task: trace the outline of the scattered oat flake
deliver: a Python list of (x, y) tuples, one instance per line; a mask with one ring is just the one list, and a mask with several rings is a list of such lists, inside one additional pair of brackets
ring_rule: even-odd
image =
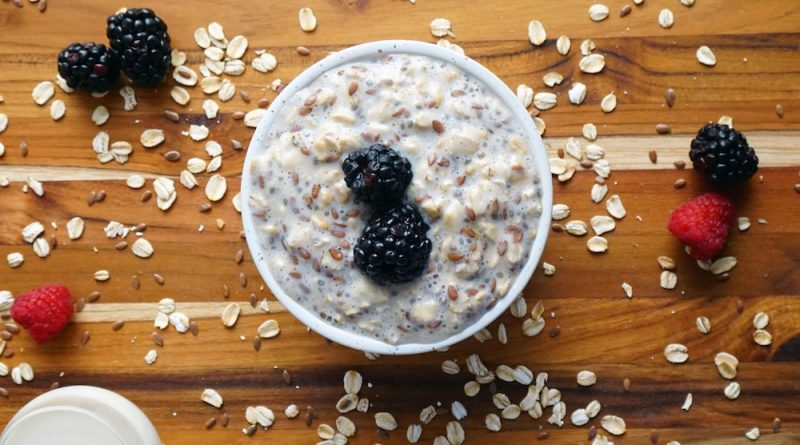
[(221, 395), (215, 390), (210, 388), (207, 388), (202, 391), (201, 396), (201, 400), (206, 403), (216, 408), (220, 408), (223, 404), (223, 399)]
[(436, 18), (430, 22), (430, 30), (431, 34), (435, 37), (442, 37), (449, 36), (453, 37), (451, 30), (452, 26), (451, 22), (445, 18)]
[(43, 105), (49, 101), (55, 93), (54, 84), (49, 81), (43, 81), (36, 85), (32, 91), (32, 97), (34, 102), (38, 105)]
[(682, 406), (681, 409), (688, 412), (692, 405), (693, 401), (693, 397), (691, 393), (688, 393)]
[(664, 354), (667, 361), (674, 364), (678, 364), (686, 362), (688, 359), (688, 348), (681, 344), (668, 344), (664, 350)]
[(299, 10), (298, 18), (301, 29), (305, 32), (311, 32), (315, 30), (317, 26), (317, 19), (311, 9), (306, 7)]
[(528, 34), (529, 40), (533, 45), (538, 46), (542, 45), (546, 40), (547, 36), (544, 27), (540, 21), (536, 20), (529, 21), (528, 30)]
[(714, 66), (716, 63), (716, 57), (712, 50), (707, 46), (703, 45), (698, 48), (696, 52), (696, 57), (699, 62), (704, 65), (709, 66)]
[(626, 430), (626, 425), (624, 420), (620, 417), (612, 415), (605, 415), (601, 420), (601, 427), (611, 434), (619, 436), (624, 434)]
[(621, 286), (627, 298), (632, 298), (633, 294), (633, 287), (628, 283), (623, 281), (622, 286)]
[(589, 9), (589, 16), (591, 20), (597, 22), (605, 20), (609, 15), (609, 9), (606, 5), (600, 4), (592, 4)]

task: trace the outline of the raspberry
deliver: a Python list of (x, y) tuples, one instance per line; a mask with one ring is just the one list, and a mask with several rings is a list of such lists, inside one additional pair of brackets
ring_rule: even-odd
[(701, 195), (674, 210), (669, 218), (668, 225), (668, 230), (686, 244), (688, 253), (693, 257), (700, 260), (707, 260), (712, 258), (724, 248), (734, 217), (734, 205), (728, 198), (721, 194), (712, 192)]
[(17, 323), (27, 329), (32, 338), (38, 343), (44, 343), (50, 340), (66, 327), (74, 311), (72, 298), (68, 289), (62, 285), (48, 285), (28, 291), (16, 297), (10, 311), (13, 318)]

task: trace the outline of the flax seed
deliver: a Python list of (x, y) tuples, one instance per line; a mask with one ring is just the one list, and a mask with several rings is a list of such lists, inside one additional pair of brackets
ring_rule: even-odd
[(141, 202), (146, 202), (150, 200), (152, 196), (152, 191), (148, 190), (145, 190), (142, 195), (141, 198)]
[(444, 127), (441, 121), (436, 120), (432, 120), (432, 127), (435, 132), (440, 134), (444, 132)]
[(676, 180), (674, 184), (673, 183), (673, 188), (678, 189), (680, 189), (685, 187), (687, 183), (686, 180), (685, 180), (681, 178), (681, 179)]
[(290, 372), (288, 370), (284, 369), (282, 372), (282, 378), (285, 384), (290, 385), (292, 384), (292, 376)]
[(101, 295), (99, 291), (94, 291), (87, 296), (87, 300), (89, 303), (93, 303), (97, 301), (100, 297)]
[(632, 8), (630, 4), (625, 4), (620, 10), (619, 15), (620, 17), (624, 17), (628, 15), (632, 12)]
[(160, 285), (164, 285), (165, 281), (162, 275), (158, 273), (154, 273), (156, 274), (153, 274), (153, 278), (156, 283)]
[(218, 420), (214, 417), (212, 417), (205, 422), (204, 426), (207, 430), (211, 429), (216, 425), (217, 421)]
[(662, 123), (660, 123), (656, 125), (656, 132), (661, 135), (663, 135), (670, 134), (672, 131), (670, 126), (666, 124)]
[(86, 345), (88, 342), (90, 338), (90, 334), (91, 335), (89, 331), (84, 331), (80, 339), (81, 346), (82, 345)]
[(783, 118), (784, 116), (784, 108), (781, 104), (777, 104), (775, 107), (775, 111), (779, 118)]
[(120, 320), (116, 320), (112, 325), (112, 329), (113, 331), (117, 331), (121, 329), (124, 325), (124, 321)]
[(140, 287), (140, 280), (138, 276), (137, 275), (133, 275), (131, 279), (131, 283), (133, 288), (138, 290)]
[(100, 190), (97, 194), (95, 200), (95, 202), (99, 203), (104, 201), (106, 197), (106, 191), (104, 190)]
[(659, 435), (657, 431), (655, 430), (651, 430), (649, 437), (651, 444), (656, 445), (658, 444), (659, 439)]
[(220, 420), (220, 423), (223, 427), (227, 427), (229, 422), (229, 416), (227, 413), (223, 413)]
[(682, 170), (686, 167), (686, 163), (684, 161), (680, 160), (673, 162), (673, 164), (677, 170)]
[[(237, 112), (232, 113), (232, 118), (235, 120), (242, 120), (244, 117), (246, 113), (239, 111), (235, 111)], [(259, 105), (260, 107), (260, 102)]]
[(229, 289), (227, 285), (228, 284), (223, 284), (223, 290), (222, 294), (224, 298), (228, 298), (229, 296)]
[(82, 312), (84, 308), (86, 303), (84, 298), (79, 298), (76, 304), (75, 311), (76, 312)]
[(28, 144), (26, 141), (22, 141), (19, 146), (21, 156), (23, 157), (27, 157), (29, 150)]
[(199, 327), (196, 321), (191, 321), (189, 325), (189, 329), (192, 335), (196, 337), (197, 336), (198, 336), (199, 331)]
[(307, 56), (311, 54), (311, 51), (307, 48), (303, 46), (298, 46), (296, 49), (297, 53), (302, 56)]
[(260, 337), (259, 336), (255, 336), (253, 340), (253, 347), (256, 352), (260, 351), (262, 345), (262, 341)]
[(163, 113), (164, 117), (169, 120), (173, 122), (179, 122), (180, 118), (180, 117), (178, 113), (171, 110), (165, 110)]
[(239, 277), (239, 282), (242, 287), (247, 287), (247, 282), (248, 282), (246, 274), (244, 272), (240, 272)]
[(742, 300), (737, 298), (736, 307), (737, 312), (741, 314), (743, 312), (744, 308), (744, 304)]
[(654, 150), (650, 150), (648, 154), (649, 160), (650, 158), (651, 163), (656, 164), (657, 162), (657, 152)]
[(270, 104), (271, 103), (269, 99), (265, 98), (263, 98), (259, 100), (258, 105), (259, 108), (267, 108)]
[(114, 246), (116, 250), (125, 250), (128, 246), (128, 245), (127, 241), (123, 241), (125, 240), (119, 242)]
[(671, 108), (674, 104), (676, 99), (676, 94), (674, 89), (670, 88), (669, 87), (666, 91), (665, 95), (665, 99), (666, 105)]
[(626, 377), (623, 381), (623, 387), (625, 391), (625, 392), (629, 392), (631, 383), (629, 379), (627, 378)]
[(241, 264), (243, 260), (244, 256), (244, 253), (242, 249), (239, 249), (236, 253), (234, 258), (236, 263), (237, 264)]

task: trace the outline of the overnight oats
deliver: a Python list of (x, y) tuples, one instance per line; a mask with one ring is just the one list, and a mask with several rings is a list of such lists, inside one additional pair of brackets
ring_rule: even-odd
[(295, 301), (327, 323), (392, 345), (439, 342), (472, 325), (500, 300), (517, 297), (508, 293), (529, 258), (542, 210), (541, 185), (523, 126), (485, 84), (448, 62), (424, 56), (399, 53), (378, 55), (329, 70), (290, 97), (281, 107), (250, 164), (250, 195), (248, 199), (257, 245), (279, 287)]

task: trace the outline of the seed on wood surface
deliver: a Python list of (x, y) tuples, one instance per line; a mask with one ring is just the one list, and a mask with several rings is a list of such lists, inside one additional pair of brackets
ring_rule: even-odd
[(673, 188), (676, 189), (681, 189), (685, 187), (687, 183), (685, 179), (680, 178), (673, 183)]
[(620, 199), (619, 195), (613, 195), (606, 201), (606, 208), (609, 214), (616, 219), (620, 219), (624, 218), (627, 213)]
[(214, 416), (206, 421), (204, 425), (205, 429), (212, 429), (216, 424), (217, 420)]
[(657, 133), (663, 135), (670, 134), (672, 131), (671, 127), (668, 124), (660, 123), (656, 125), (656, 129)]
[(741, 389), (740, 384), (736, 382), (730, 382), (724, 389), (724, 393), (726, 397), (731, 400), (735, 400), (739, 397)]
[(658, 444), (659, 436), (658, 432), (655, 430), (651, 430), (649, 437), (651, 444), (656, 445)]
[(493, 432), (497, 432), (501, 430), (502, 424), (500, 419), (495, 413), (491, 413), (486, 415), (485, 420), (485, 425), (488, 430)]
[(298, 18), (301, 29), (305, 32), (311, 32), (315, 30), (317, 26), (317, 20), (312, 10), (306, 7), (299, 10)]
[(688, 359), (688, 348), (681, 344), (668, 344), (664, 350), (664, 354), (668, 362), (675, 364), (685, 363)]
[(736, 307), (737, 312), (741, 314), (743, 312), (744, 308), (744, 304), (742, 300), (737, 298)]
[(577, 375), (577, 385), (586, 387), (594, 385), (596, 382), (596, 376), (594, 372), (586, 370), (581, 370)]
[(152, 334), (151, 332), (151, 337), (154, 344), (160, 347), (163, 347), (164, 343), (163, 341), (163, 337), (158, 333), (157, 332), (153, 332)]
[(229, 415), (225, 412), (224, 411), (220, 419), (220, 423), (223, 427), (227, 427), (229, 422)]
[(703, 45), (698, 48), (696, 52), (696, 57), (699, 62), (704, 65), (709, 66), (714, 66), (716, 63), (716, 57), (712, 50), (707, 46)]
[(310, 55), (311, 51), (306, 47), (302, 46), (298, 46), (296, 49), (297, 53), (302, 56), (306, 56)]
[(260, 325), (257, 330), (258, 334), (261, 338), (272, 338), (276, 336), (280, 333), (280, 329), (278, 321), (269, 319), (271, 320), (267, 320)]
[(223, 399), (221, 395), (215, 390), (211, 388), (207, 388), (202, 391), (201, 396), (201, 400), (206, 403), (216, 408), (220, 408), (223, 404)]
[(124, 321), (122, 320), (117, 320), (111, 326), (113, 331), (117, 331), (121, 329), (124, 325)]
[(435, 18), (429, 23), (430, 33), (435, 37), (443, 37), (448, 35), (453, 36), (451, 31), (452, 25), (449, 19), (442, 18)]
[(250, 436), (254, 435), (257, 430), (258, 426), (257, 424), (253, 424), (243, 429), (242, 428), (242, 433), (247, 436)]
[(609, 9), (606, 5), (600, 4), (592, 4), (589, 9), (589, 16), (591, 20), (597, 22), (605, 20), (609, 15)]
[(736, 258), (731, 256), (723, 257), (716, 260), (706, 269), (716, 275), (722, 274), (731, 270), (736, 266), (737, 262)]
[(20, 153), (22, 157), (27, 157), (29, 151), (29, 147), (27, 142), (26, 141), (22, 141), (21, 143), (20, 141), (19, 147)]
[(674, 23), (674, 16), (671, 10), (664, 8), (659, 12), (658, 21), (659, 25), (664, 29), (668, 29), (672, 27)]
[(668, 107), (672, 107), (674, 105), (676, 98), (676, 93), (674, 89), (669, 87), (666, 91), (665, 96), (665, 101)]
[(601, 427), (611, 434), (619, 436), (624, 434), (626, 430), (626, 426), (625, 421), (621, 418), (617, 416), (611, 415), (605, 415), (601, 420)]
[(152, 245), (149, 241), (144, 238), (139, 238), (132, 244), (132, 251), (137, 257), (144, 258), (148, 258), (153, 255), (154, 250)]
[(591, 74), (595, 74), (601, 72), (605, 65), (605, 57), (600, 54), (588, 54), (582, 58), (579, 62), (579, 68), (582, 72)]
[(698, 331), (704, 334), (708, 334), (711, 330), (711, 326), (710, 321), (707, 317), (703, 316), (698, 316), (696, 319), (696, 324)]
[(43, 105), (49, 101), (55, 93), (54, 84), (49, 81), (43, 81), (36, 85), (32, 91), (32, 97), (34, 102), (38, 105)]
[(763, 312), (759, 312), (754, 316), (753, 320), (753, 324), (755, 329), (765, 329), (769, 322), (769, 316)]
[(145, 190), (140, 198), (141, 202), (146, 202), (150, 200), (152, 196), (153, 192), (149, 190)]
[(620, 17), (624, 17), (628, 15), (632, 12), (632, 8), (630, 4), (624, 4), (620, 10), (619, 15)]
[(221, 319), (224, 326), (229, 328), (234, 326), (238, 319), (241, 310), (240, 306), (236, 303), (229, 303), (224, 309), (221, 316)]
[(753, 338), (755, 342), (759, 345), (763, 346), (767, 346), (771, 345), (772, 341), (772, 335), (767, 331), (763, 329), (757, 329), (753, 334)]
[(781, 422), (781, 418), (776, 417), (773, 421), (772, 426), (772, 431), (775, 433), (780, 432), (782, 428)]
[(760, 429), (757, 427), (753, 427), (745, 433), (745, 436), (749, 439), (753, 441), (756, 441), (760, 436)]
[(160, 285), (164, 285), (165, 281), (164, 277), (160, 274), (158, 273), (154, 273), (153, 276), (154, 281), (158, 284)]
[(354, 370), (349, 370), (344, 374), (343, 381), (344, 389), (347, 394), (358, 394), (361, 390), (363, 379), (360, 373)]
[(667, 270), (661, 271), (660, 280), (660, 286), (665, 289), (671, 290), (676, 288), (677, 284), (678, 277), (674, 272)]
[(155, 349), (150, 349), (146, 354), (144, 358), (145, 362), (149, 365), (151, 365), (155, 363), (158, 357), (158, 353)]
[(778, 117), (783, 118), (784, 116), (784, 108), (781, 104), (777, 104), (776, 106), (775, 104), (775, 111), (778, 116)]
[(528, 34), (529, 40), (533, 45), (538, 46), (542, 45), (546, 40), (547, 36), (544, 27), (540, 21), (536, 20), (529, 21), (528, 30)]
[(571, 43), (570, 39), (567, 36), (563, 35), (557, 39), (556, 44), (556, 48), (559, 54), (563, 56), (567, 55), (570, 51)]
[(657, 154), (656, 150), (650, 150), (648, 154), (649, 160), (650, 158), (651, 163), (656, 164), (657, 162)]
[(392, 431), (396, 429), (398, 425), (393, 415), (387, 412), (379, 412), (374, 415), (376, 425), (381, 429), (385, 431)]
[(677, 170), (682, 170), (685, 168), (686, 164), (684, 161), (681, 160), (673, 162), (673, 164)]
[(737, 374), (737, 370), (739, 362), (735, 356), (726, 352), (721, 352), (715, 355), (714, 361), (718, 371), (723, 378), (730, 380), (734, 379)]
[(585, 99), (587, 91), (586, 85), (580, 82), (574, 82), (568, 91), (568, 95), (570, 102), (575, 105), (581, 105)]
[(606, 113), (613, 112), (617, 105), (617, 99), (615, 93), (610, 93), (604, 97), (601, 101), (601, 109)]

